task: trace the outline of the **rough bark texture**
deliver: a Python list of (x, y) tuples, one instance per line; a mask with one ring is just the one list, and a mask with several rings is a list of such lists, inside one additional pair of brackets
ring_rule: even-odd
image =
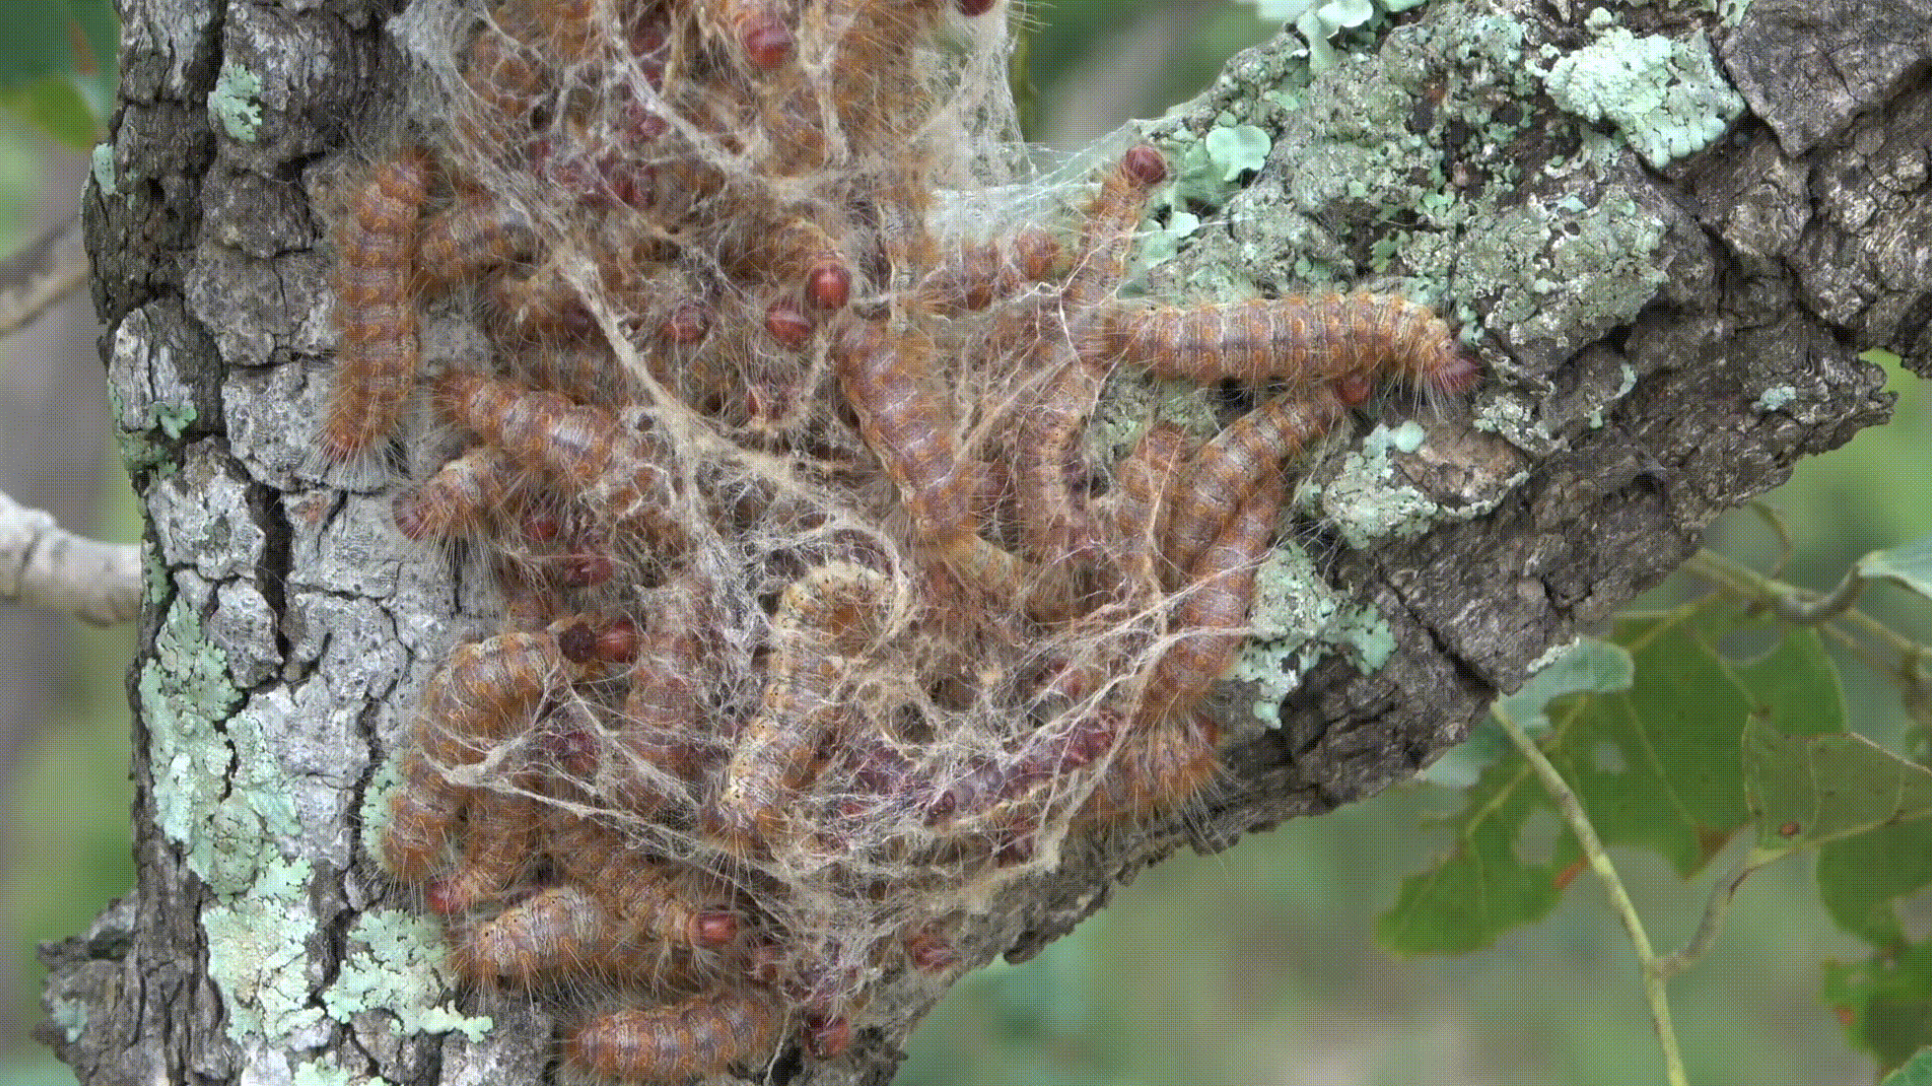
[[(1797, 458), (1834, 447), (1888, 415), (1881, 373), (1855, 355), (1888, 346), (1924, 375), (1932, 359), (1932, 5), (1922, 0), (1842, 2), (1758, 0), (1726, 19), (1679, 4), (1623, 10), (1621, 28), (1586, 23), (1587, 4), (1433, 2), (1308, 86), (1283, 42), (1236, 59), (1220, 86), (1157, 134), (1176, 147), (1234, 119), (1271, 130), (1275, 152), (1155, 285), (1247, 280), (1270, 290), (1340, 278), (1451, 297), (1492, 372), (1464, 424), (1450, 420), (1416, 452), (1389, 452), (1376, 476), (1383, 493), (1430, 498), (1408, 529), (1349, 534), (1321, 575), (1347, 605), (1370, 607), (1381, 652), (1328, 653), (1286, 697), (1279, 728), (1246, 727), (1229, 753), (1229, 786), (1199, 818), (1068, 854), (1061, 869), (1004, 899), (964, 949), (971, 960), (1028, 956), (1106, 902), (1108, 887), (1184, 844), (1219, 850), (1248, 832), (1359, 799), (1408, 778), (1460, 738), (1498, 690), (1513, 689), (1553, 647), (1654, 583), (1694, 550), (1710, 518), (1782, 482)], [(135, 672), (138, 890), (82, 936), (50, 949), (49, 1037), (85, 1083), (530, 1083), (555, 1073), (550, 1023), (524, 999), (441, 991), (434, 931), (387, 894), (360, 832), (360, 802), (425, 677), (451, 643), (464, 595), (440, 566), (390, 543), (385, 495), (332, 489), (304, 466), (332, 349), (316, 194), (333, 166), (391, 113), (408, 73), (381, 30), (392, 6), (370, 0), (128, 0), (122, 64), (124, 104), (97, 162), (86, 210), (116, 405), (134, 476), (151, 515), (147, 632)], [(780, 1056), (771, 1081), (886, 1082), (905, 1036), (941, 992), (930, 984), (897, 1004), (873, 1006), (853, 1052), (828, 1065)], [(1593, 63), (1612, 71), (1643, 45), (1666, 47), (1690, 99), (1594, 101)], [(1375, 130), (1395, 115), (1430, 157), (1411, 171)], [(1363, 463), (1332, 455), (1315, 473), (1333, 495)], [(1368, 225), (1379, 223), (1407, 249), (1370, 251)]]

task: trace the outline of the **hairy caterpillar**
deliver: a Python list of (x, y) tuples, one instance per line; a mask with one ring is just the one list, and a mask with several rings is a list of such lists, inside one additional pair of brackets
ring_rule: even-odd
[(644, 1082), (675, 1082), (723, 1072), (733, 1065), (751, 1065), (763, 1060), (776, 1046), (783, 1016), (769, 995), (752, 990), (723, 989), (660, 1007), (621, 1009), (593, 1018), (570, 1036), (564, 1049), (567, 1062), (607, 1078)]
[(394, 429), (415, 385), (419, 359), (418, 318), (412, 284), (417, 226), (431, 176), (431, 162), (422, 150), (408, 148), (377, 164), (358, 188), (337, 237), (337, 261), (334, 284), (340, 336), (333, 389), (320, 440), (323, 454), (333, 462), (347, 461), (365, 452)]
[(1233, 380), (1251, 385), (1279, 382), (1304, 387), (1354, 376), (1374, 376), (1394, 370), (1421, 386), (1447, 393), (1464, 391), (1479, 373), (1446, 324), (1428, 308), (1397, 296), (1360, 294), (1284, 298), (1195, 307), (1120, 307), (1098, 315), (1097, 350), (1101, 356), (1144, 367), (1155, 375), (1204, 383)]
[(1203, 446), (1183, 484), (1175, 488), (1164, 554), (1184, 580), (1190, 579), (1195, 560), (1266, 481), (1278, 474), (1282, 462), (1328, 431), (1345, 411), (1343, 402), (1333, 391), (1322, 386), (1302, 395), (1276, 396), (1234, 422)]
[(487, 749), (526, 722), (538, 703), (561, 683), (582, 674), (597, 658), (598, 636), (583, 619), (562, 619), (543, 631), (506, 634), (460, 647), (430, 683), (419, 711), (412, 748), (403, 765), (403, 785), (393, 798), (382, 850), (392, 872), (407, 880), (421, 882), (433, 872), (443, 855), (452, 823), (462, 812), (472, 790), (447, 778), (446, 769), (480, 762)]
[(841, 710), (834, 696), (845, 671), (844, 656), (861, 648), (874, 631), (886, 584), (882, 574), (843, 561), (816, 568), (786, 588), (772, 622), (767, 684), (758, 714), (744, 726), (725, 770), (720, 794), (708, 814), (708, 833), (734, 852), (748, 852), (785, 838), (785, 805), (799, 785), (823, 735), (833, 726)]

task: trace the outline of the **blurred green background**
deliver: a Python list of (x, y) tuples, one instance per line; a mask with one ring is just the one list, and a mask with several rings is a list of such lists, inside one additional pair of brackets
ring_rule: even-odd
[[(1180, 856), (1117, 892), (1113, 907), (1020, 968), (1000, 964), (962, 982), (913, 1041), (903, 1086), (997, 1083), (1103, 1086), (1215, 1083), (1351, 1086), (1549, 1083), (1609, 1086), (1660, 1079), (1661, 1065), (1626, 940), (1594, 883), (1580, 882), (1553, 919), (1470, 958), (1396, 961), (1373, 947), (1374, 917), (1393, 900), (1397, 883), (1446, 844), (1415, 827), (1422, 816), (1454, 806), (1452, 793), (1417, 785), (1252, 839), (1217, 857)], [(130, 887), (128, 725), (123, 683), (134, 632), (69, 626), (51, 703), (34, 701), (41, 677), (0, 641), (0, 704), (31, 709), (6, 743), (0, 913), (13, 976), (0, 989), (0, 1086), (72, 1082), (25, 1034), (38, 1019), (36, 943), (80, 932), (103, 905)], [(1748, 885), (1717, 952), (1672, 988), (1695, 1083), (1870, 1083), (1871, 1062), (1851, 1050), (1815, 993), (1820, 959), (1864, 952), (1832, 929), (1819, 909), (1804, 861), (1768, 870)], [(1132, 116), (1150, 115), (1204, 87), (1228, 56), (1272, 32), (1248, 6), (1224, 0), (1057, 0), (1033, 5), (1028, 126), (1036, 140), (1074, 149)], [(1932, 411), (1922, 385), (1895, 375), (1898, 420), (1810, 463), (1769, 500), (1784, 512), (1800, 547), (1787, 577), (1823, 589), (1863, 552), (1932, 534), (1932, 505), (1914, 465), (1932, 448)], [(9, 250), (75, 202), (79, 160), (19, 128), (0, 132), (0, 248)], [(1704, 888), (1687, 888), (1650, 856), (1619, 855), (1657, 941), (1675, 947), (1690, 935)], [(1904, 722), (1890, 689), (1853, 665), (1845, 669), (1856, 727), (1879, 740), (1896, 738)], [(139, 538), (138, 518), (124, 479), (111, 468), (101, 480), (100, 535), (120, 542)], [(1713, 541), (1757, 561), (1774, 553), (1755, 518), (1737, 515), (1713, 529)], [(20, 335), (0, 345), (0, 373), (54, 366)], [(1873, 609), (1924, 637), (1932, 633), (1925, 610), (1886, 596)], [(99, 364), (84, 334), (64, 347), (81, 381), (98, 381)], [(0, 468), (42, 452), (0, 432)], [(65, 424), (93, 429), (105, 449), (105, 418), (96, 401)]]

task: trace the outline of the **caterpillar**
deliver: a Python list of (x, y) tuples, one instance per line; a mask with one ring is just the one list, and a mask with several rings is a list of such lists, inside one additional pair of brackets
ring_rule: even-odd
[(1171, 626), (1181, 632), (1180, 638), (1160, 656), (1149, 679), (1141, 719), (1157, 719), (1176, 706), (1187, 706), (1200, 699), (1231, 665), (1244, 641), (1256, 570), (1272, 540), (1285, 491), (1281, 478), (1268, 474), (1209, 547), (1189, 566), (1187, 590), (1174, 611)]
[(705, 816), (708, 835), (730, 851), (741, 855), (784, 840), (787, 802), (800, 784), (821, 741), (841, 712), (835, 696), (845, 671), (844, 655), (860, 650), (876, 630), (887, 581), (882, 574), (848, 562), (831, 562), (813, 569), (787, 587), (772, 620), (766, 686), (758, 712), (739, 733), (716, 800)]
[(345, 462), (365, 452), (394, 429), (414, 387), (419, 361), (419, 323), (412, 283), (418, 223), (433, 169), (425, 151), (411, 147), (377, 164), (357, 189), (336, 240), (337, 256), (334, 284), (339, 340), (334, 383), (320, 440), (322, 454), (331, 462)]
[(418, 239), (415, 286), (422, 291), (433, 291), (475, 278), (486, 269), (507, 265), (531, 255), (537, 241), (527, 215), (513, 204), (468, 189), (460, 191), (454, 203), (423, 222)]
[(1009, 236), (983, 241), (956, 241), (941, 249), (937, 264), (920, 283), (920, 293), (926, 304), (946, 316), (985, 309), (995, 301), (1013, 296), (1029, 284), (1047, 282), (1059, 272), (1062, 261), (1062, 244), (1048, 231), (1032, 227)]
[(1097, 313), (1094, 354), (1145, 368), (1154, 375), (1209, 384), (1226, 379), (1257, 386), (1276, 381), (1300, 387), (1396, 371), (1419, 386), (1441, 393), (1458, 393), (1473, 385), (1479, 371), (1445, 323), (1427, 307), (1397, 296), (1357, 293), (1184, 307), (1113, 307)]
[(1103, 177), (1100, 188), (1086, 207), (1082, 217), (1084, 223), (1073, 270), (1061, 292), (1070, 307), (1085, 306), (1097, 301), (1123, 279), (1136, 232), (1149, 193), (1167, 177), (1166, 163), (1160, 152), (1150, 145), (1142, 144), (1129, 148)]
[(924, 383), (932, 349), (931, 342), (920, 337), (894, 343), (878, 325), (865, 321), (848, 321), (834, 343), (835, 372), (846, 397), (858, 414), (861, 434), (897, 488), (910, 517), (915, 539), (936, 546), (950, 545), (973, 533), (973, 477), (963, 467), (948, 413)]
[(777, 1046), (783, 1015), (770, 994), (749, 989), (722, 989), (659, 1007), (621, 1009), (594, 1017), (573, 1032), (565, 1045), (566, 1062), (603, 1078), (637, 1082), (677, 1082), (725, 1072), (730, 1066), (760, 1063)]
[(505, 634), (460, 647), (430, 682), (417, 715), (413, 745), (403, 763), (403, 785), (391, 800), (390, 819), (383, 840), (383, 853), (391, 872), (408, 881), (421, 882), (432, 873), (444, 853), (451, 826), (467, 804), (472, 790), (447, 778), (446, 769), (480, 762), (489, 747), (529, 719), (537, 704), (561, 683), (580, 675), (597, 655), (599, 635), (581, 618), (561, 619), (543, 631)]
[(1219, 728), (1198, 713), (1175, 714), (1131, 735), (1097, 779), (1092, 792), (1076, 815), (1077, 823), (1090, 831), (1114, 825), (1141, 823), (1176, 812), (1196, 801), (1213, 784), (1220, 771)]
[(1323, 385), (1305, 392), (1278, 395), (1230, 424), (1203, 447), (1182, 484), (1176, 487), (1163, 551), (1174, 570), (1185, 580), (1196, 559), (1267, 480), (1278, 476), (1282, 462), (1328, 431), (1344, 415), (1345, 407), (1333, 389)]
[(445, 916), (465, 912), (510, 890), (533, 865), (537, 853), (536, 803), (522, 793), (485, 788), (472, 794), (466, 806), (463, 853), (454, 870), (430, 882), (425, 896), (432, 911)]
[(1195, 443), (1183, 428), (1166, 422), (1150, 425), (1127, 456), (1116, 466), (1115, 489), (1109, 496), (1106, 512), (1113, 540), (1119, 548), (1118, 566), (1130, 593), (1143, 594), (1160, 589), (1166, 580), (1162, 564), (1177, 496), (1190, 493), (1182, 487), (1183, 469), (1196, 455)]

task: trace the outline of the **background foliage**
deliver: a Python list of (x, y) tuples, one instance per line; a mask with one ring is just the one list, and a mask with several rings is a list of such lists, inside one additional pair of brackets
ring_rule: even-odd
[[(1411, 1084), (1625, 1083), (1662, 1077), (1628, 942), (1595, 883), (1580, 878), (1577, 848), (1505, 742), (1489, 733), (1420, 783), (1317, 820), (1300, 820), (1215, 857), (1179, 856), (1116, 894), (1114, 906), (1024, 966), (997, 965), (964, 981), (918, 1035), (900, 1080), (908, 1086), (988, 1082), (1125, 1086), (1182, 1082)], [(1799, 735), (1849, 730), (1904, 751), (1912, 728), (1894, 686), (1815, 634), (1769, 625), (1701, 596), (1707, 585), (1680, 576), (1602, 636), (1627, 648), (1635, 673), (1598, 656), (1546, 707), (1549, 691), (1513, 705), (1545, 734), (1591, 811), (1660, 946), (1682, 946), (1697, 928), (1706, 883), (1752, 847), (1742, 762), (1718, 775), (1665, 781), (1684, 802), (1673, 810), (1625, 803), (1630, 776), (1658, 745), (1721, 750), (1754, 718)], [(1826, 854), (1821, 877), (1808, 858), (1772, 865), (1749, 880), (1712, 955), (1671, 987), (1692, 1082), (1873, 1082), (1875, 1062), (1847, 1034), (1899, 1061), (1928, 1023), (1887, 1020), (1871, 993), (1892, 984), (1910, 1007), (1932, 923), (1926, 872), (1899, 870), (1900, 841), (1868, 835)], [(75, 933), (128, 884), (128, 721), (122, 679), (133, 631), (77, 630), (64, 699), (28, 747), (5, 800), (4, 945), (28, 975), (18, 1006), (0, 1009), (15, 1025), (37, 1021), (35, 943)], [(1198, 91), (1231, 53), (1270, 34), (1253, 7), (1222, 0), (1059, 0), (1034, 4), (1024, 91), (1031, 132), (1066, 147)], [(1932, 445), (1932, 409), (1921, 385), (1894, 369), (1897, 421), (1801, 468), (1772, 498), (1797, 545), (1781, 578), (1822, 592), (1866, 552), (1932, 535), (1932, 509), (1914, 465)], [(106, 0), (65, 0), (0, 10), (0, 110), (16, 120), (0, 138), (0, 249), (21, 242), (47, 136), (83, 149), (95, 140), (112, 85), (113, 19)], [(1777, 561), (1779, 544), (1757, 516), (1742, 512), (1715, 527), (1712, 543), (1758, 569)], [(1932, 637), (1932, 604), (1881, 584), (1861, 604), (1878, 619), (1922, 642)], [(44, 1054), (26, 1044), (0, 1056), (0, 1085), (71, 1082)], [(104, 480), (110, 539), (135, 540), (139, 521), (122, 478)], [(1510, 893), (1496, 893), (1497, 872), (1512, 872)]]

